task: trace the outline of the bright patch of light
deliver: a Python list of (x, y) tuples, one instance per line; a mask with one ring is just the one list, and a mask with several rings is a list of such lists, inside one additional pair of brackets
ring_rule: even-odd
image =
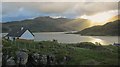
[(103, 40), (99, 39), (95, 39), (96, 42), (101, 42)]
[(52, 18), (56, 18), (54, 19), (59, 18), (67, 18), (64, 16), (49, 16)]
[(102, 23), (106, 22), (112, 17), (117, 15), (118, 11), (116, 10), (113, 10), (109, 11), (100, 13), (90, 16), (84, 15), (79, 18), (81, 18), (88, 19), (92, 21), (93, 22), (98, 22)]
[(107, 44), (104, 42), (104, 40), (97, 38), (90, 37), (91, 41), (90, 39), (90, 42), (95, 43), (97, 43), (95, 42), (102, 44), (103, 45)]

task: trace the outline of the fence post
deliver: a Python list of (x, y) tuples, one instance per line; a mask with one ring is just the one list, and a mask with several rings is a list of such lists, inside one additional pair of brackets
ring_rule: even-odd
[(17, 46), (18, 46), (18, 50), (19, 48), (19, 42)]
[(25, 43), (24, 50), (26, 48), (26, 44)]
[(29, 50), (31, 48), (29, 43)]
[(29, 43), (28, 45), (28, 50), (29, 48)]
[(34, 45), (34, 51), (35, 49), (35, 43)]

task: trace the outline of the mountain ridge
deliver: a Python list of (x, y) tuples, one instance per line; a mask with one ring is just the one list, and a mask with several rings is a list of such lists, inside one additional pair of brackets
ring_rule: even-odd
[[(27, 27), (33, 32), (58, 32), (73, 31), (80, 31), (85, 29), (85, 28), (87, 29), (92, 26), (89, 25), (91, 25), (91, 21), (87, 19), (79, 18), (74, 19), (66, 18), (60, 17), (62, 18), (53, 18), (49, 16), (39, 16), (41, 17), (32, 18), (34, 19), (29, 19), (18, 21), (14, 21), (10, 22), (2, 23), (2, 32), (5, 33), (11, 31), (13, 29), (19, 29), (21, 27)], [(111, 22), (117, 20), (117, 18), (120, 16), (115, 16), (110, 19)], [(106, 24), (109, 23), (108, 21)], [(94, 26), (95, 28), (96, 28), (96, 26)], [(97, 25), (97, 29), (98, 27)]]
[[(74, 21), (78, 19), (74, 19), (62, 18), (52, 18), (48, 16), (44, 16), (46, 17), (39, 17), (32, 19), (28, 19), (20, 21), (14, 21), (10, 22), (2, 23), (3, 27), (2, 25), (2, 32), (9, 32), (10, 30), (15, 28), (16, 29), (20, 28), (21, 27), (27, 27), (33, 32), (57, 32), (70, 31), (74, 31), (78, 29), (81, 30), (82, 29), (81, 26), (79, 26), (75, 23), (78, 22), (80, 23), (78, 24), (81, 25), (85, 28), (86, 28), (86, 24), (89, 22), (85, 22), (88, 20), (83, 19), (79, 19), (79, 21)], [(84, 22), (81, 21), (85, 20), (84, 21)], [(71, 26), (74, 25), (74, 27)]]

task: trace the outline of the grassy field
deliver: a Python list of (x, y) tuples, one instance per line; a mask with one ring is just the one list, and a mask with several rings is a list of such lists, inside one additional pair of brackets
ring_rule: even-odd
[(14, 41), (14, 42), (6, 40), (2, 40), (3, 48), (2, 50), (3, 54), (7, 54), (11, 56), (15, 56), (16, 51), (20, 51), (18, 50), (22, 49), (26, 50), (28, 54), (31, 53), (35, 53), (35, 52), (40, 54), (51, 55), (55, 55), (57, 58), (57, 60), (62, 61), (61, 59), (65, 56), (67, 56), (71, 59), (69, 61), (64, 64), (69, 65), (118, 65), (118, 54), (119, 56), (118, 50), (120, 47), (118, 46), (111, 45), (103, 46), (102, 45), (98, 43), (94, 44), (90, 42), (83, 42), (74, 44), (70, 44), (58, 43), (56, 40), (52, 41), (42, 41), (38, 42), (28, 41)]

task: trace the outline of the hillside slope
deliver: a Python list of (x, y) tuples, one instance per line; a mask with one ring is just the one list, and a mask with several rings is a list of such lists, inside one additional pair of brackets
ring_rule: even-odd
[(116, 21), (111, 22), (104, 24), (106, 25), (99, 26), (95, 26), (88, 28), (85, 29), (81, 31), (75, 33), (78, 34), (85, 35), (98, 36), (108, 35), (109, 36), (115, 36), (120, 35), (119, 30), (118, 32), (120, 21), (120, 20), (116, 20)]

